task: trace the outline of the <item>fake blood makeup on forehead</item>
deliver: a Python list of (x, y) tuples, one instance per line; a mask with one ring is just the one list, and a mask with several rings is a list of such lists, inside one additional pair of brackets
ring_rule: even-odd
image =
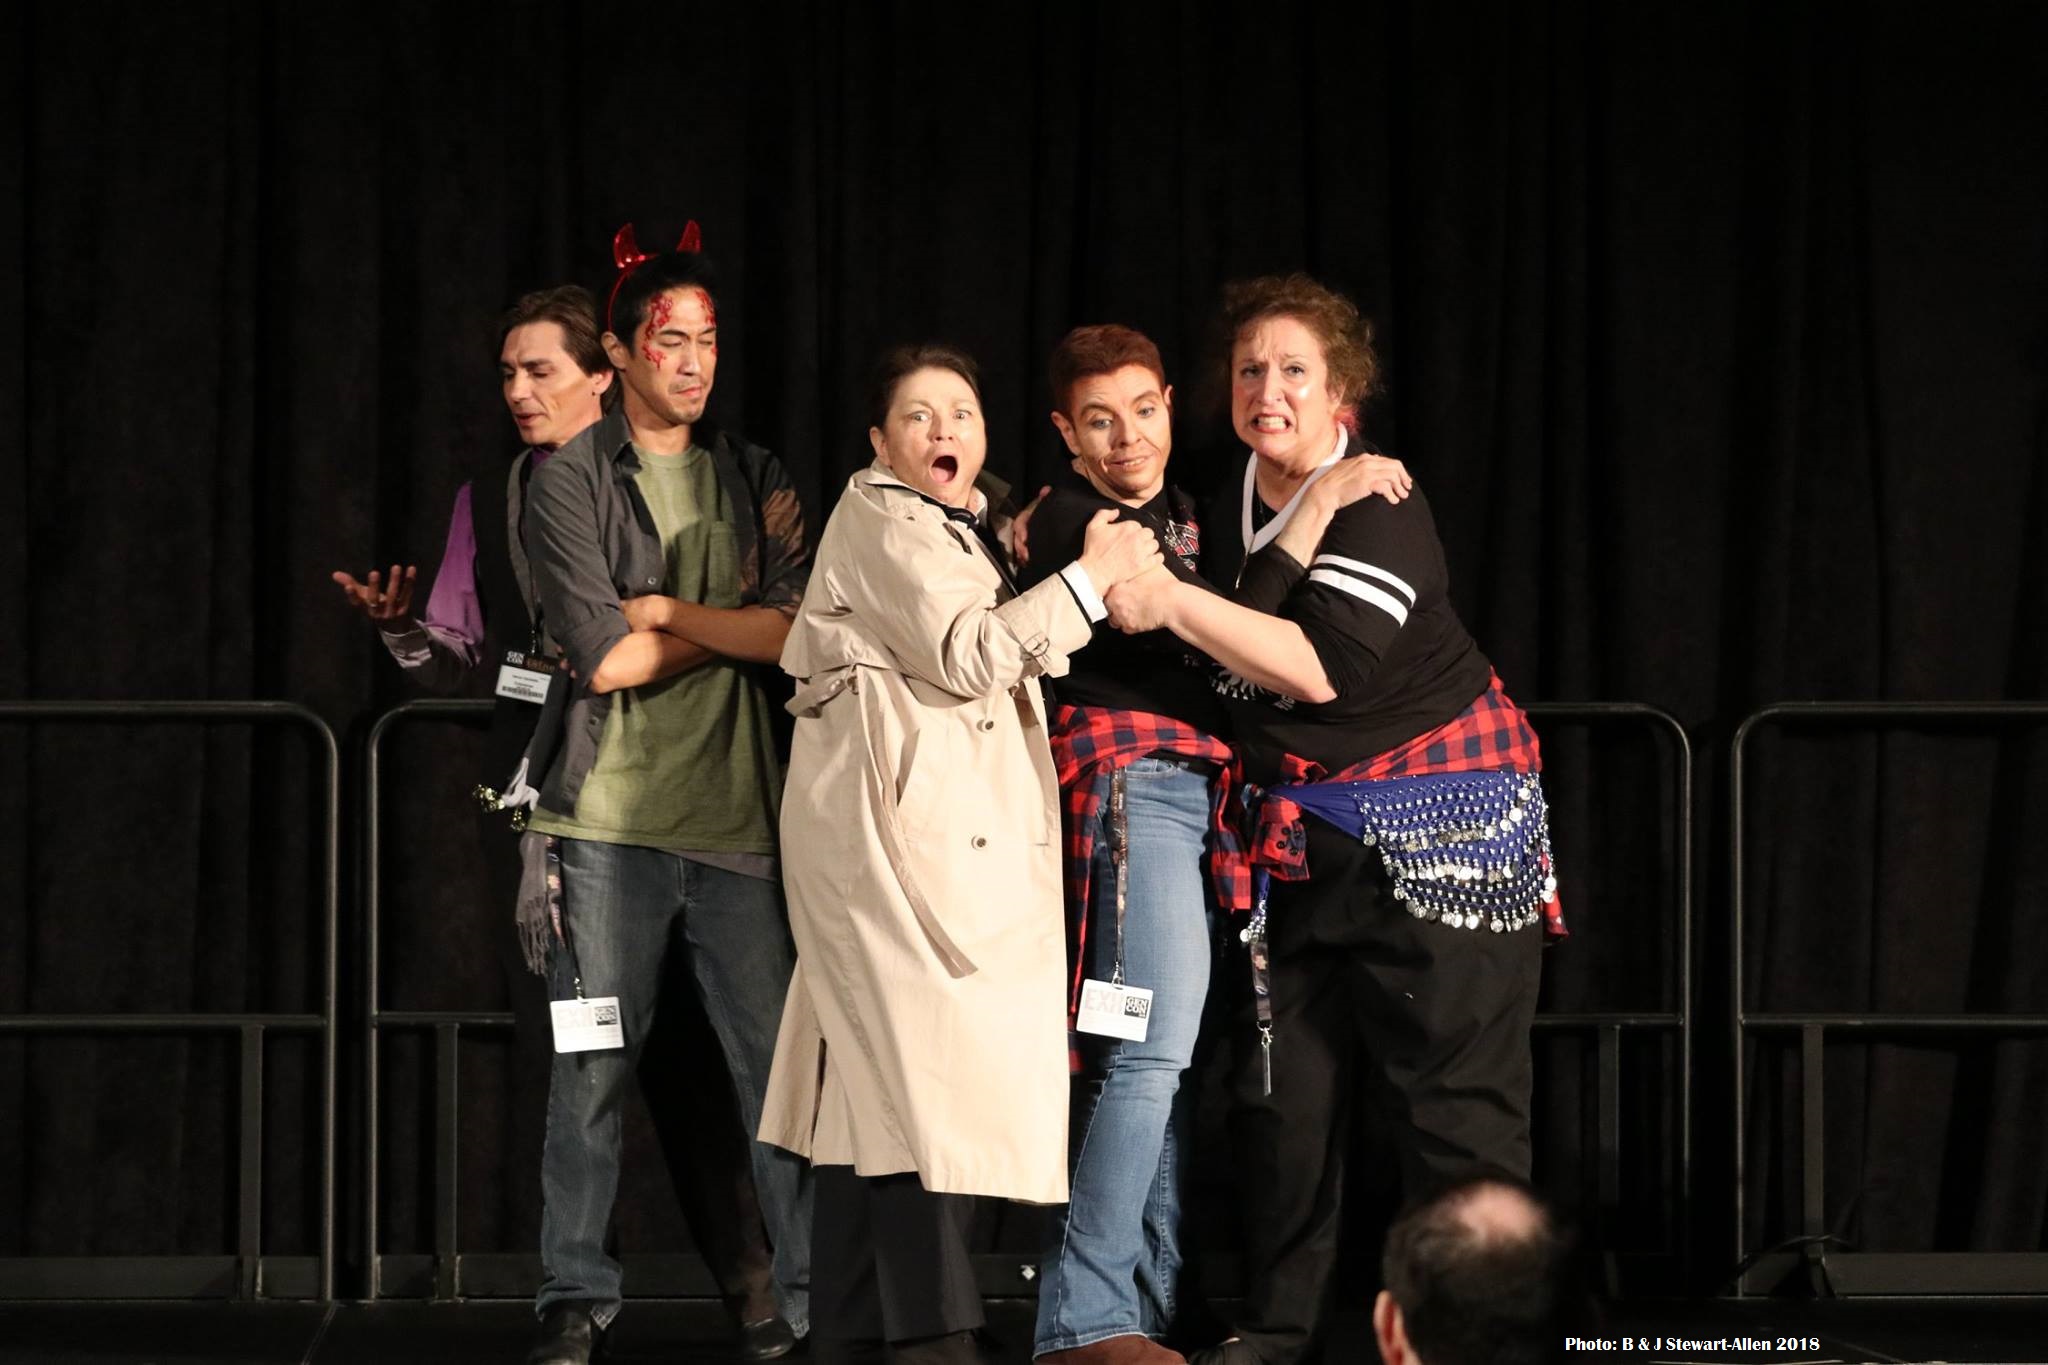
[(648, 317), (644, 330), (645, 342), (643, 346), (643, 357), (652, 364), (659, 365), (663, 356), (654, 343), (655, 336), (668, 325), (673, 313), (673, 302), (669, 294), (665, 292), (650, 298), (648, 305)]
[[(705, 315), (705, 327), (715, 329), (717, 320), (715, 306), (707, 290), (699, 286), (695, 291)], [(715, 336), (709, 348), (713, 355), (718, 354)]]

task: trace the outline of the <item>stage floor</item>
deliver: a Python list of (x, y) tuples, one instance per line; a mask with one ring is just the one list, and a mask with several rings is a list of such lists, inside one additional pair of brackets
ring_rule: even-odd
[[(73, 1302), (0, 1305), (0, 1361), (7, 1365), (132, 1365), (213, 1362), (229, 1365), (446, 1365), (455, 1362), (519, 1365), (534, 1321), (527, 1305), (507, 1302), (428, 1304), (386, 1301), (371, 1305), (140, 1303)], [(1609, 1305), (1603, 1335), (1612, 1348), (1590, 1344), (1567, 1359), (1696, 1362), (2048, 1362), (2048, 1300), (1888, 1300), (1812, 1302), (1632, 1301)], [(723, 1316), (715, 1305), (694, 1301), (630, 1301), (614, 1332), (609, 1359), (623, 1365), (710, 1365), (730, 1359)], [(992, 1302), (989, 1325), (1005, 1345), (1004, 1362), (1027, 1363), (1032, 1307), (1027, 1301)], [(1340, 1321), (1327, 1358), (1329, 1365), (1363, 1365), (1376, 1360), (1362, 1313)], [(1709, 1341), (1743, 1338), (1768, 1340), (1766, 1349), (1681, 1349), (1673, 1338)], [(1785, 1337), (1815, 1340), (1818, 1346), (1778, 1349), (1778, 1340)], [(1641, 1344), (1624, 1351), (1624, 1338)]]

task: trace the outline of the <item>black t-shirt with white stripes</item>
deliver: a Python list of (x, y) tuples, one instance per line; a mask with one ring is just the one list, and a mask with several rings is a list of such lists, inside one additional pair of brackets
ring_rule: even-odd
[[(1337, 699), (1321, 705), (1293, 701), (1224, 673), (1217, 683), (1230, 705), (1237, 740), (1254, 780), (1271, 780), (1282, 754), (1291, 752), (1336, 770), (1401, 744), (1452, 719), (1487, 688), (1492, 668), (1448, 602), (1448, 569), (1427, 500), (1419, 487), (1398, 505), (1373, 495), (1338, 511), (1302, 580), (1276, 613), (1298, 624), (1316, 651)], [(1243, 563), (1243, 482), (1232, 478), (1205, 518), (1202, 566), (1205, 577), (1222, 587), (1234, 581)]]

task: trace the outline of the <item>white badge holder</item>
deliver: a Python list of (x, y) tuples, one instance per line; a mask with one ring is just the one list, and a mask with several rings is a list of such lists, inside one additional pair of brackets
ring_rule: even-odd
[(618, 997), (612, 996), (586, 999), (579, 994), (577, 998), (552, 1001), (550, 1005), (553, 1026), (554, 1048), (557, 1054), (622, 1048), (624, 1044)]
[(550, 1001), (551, 1019), (555, 1051), (562, 1054), (623, 1048), (624, 1040), (619, 998), (615, 996), (586, 998), (580, 972), (574, 961), (574, 949), (568, 938), (566, 916), (560, 928), (564, 950), (571, 954), (575, 998)]
[(551, 680), (557, 669), (558, 661), (540, 654), (511, 650), (506, 652), (497, 679), (495, 695), (502, 698), (537, 704), (545, 703)]

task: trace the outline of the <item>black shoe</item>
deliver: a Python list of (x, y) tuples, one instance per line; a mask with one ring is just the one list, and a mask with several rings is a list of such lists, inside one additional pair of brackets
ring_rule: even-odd
[(797, 1338), (792, 1328), (778, 1316), (740, 1324), (738, 1332), (739, 1349), (743, 1358), (750, 1361), (763, 1361), (777, 1359), (791, 1352), (797, 1344)]
[(560, 1303), (549, 1308), (542, 1318), (541, 1333), (526, 1358), (526, 1365), (588, 1365), (599, 1359), (604, 1329), (598, 1326), (587, 1308), (577, 1303)]

